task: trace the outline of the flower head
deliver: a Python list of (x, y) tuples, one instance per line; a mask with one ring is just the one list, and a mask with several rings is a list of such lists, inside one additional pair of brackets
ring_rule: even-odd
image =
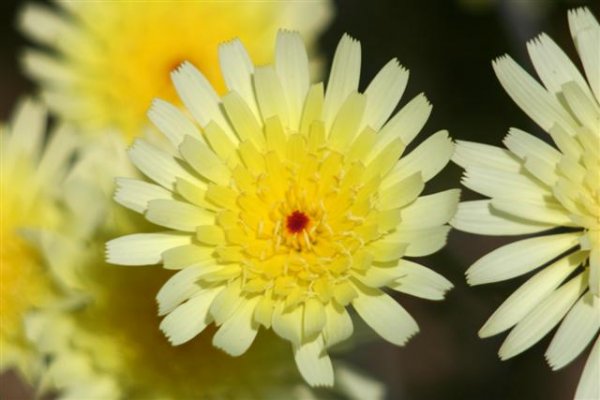
[(46, 118), (46, 109), (33, 100), (24, 100), (19, 105), (10, 124), (1, 127), (0, 140), (0, 307), (0, 369), (16, 366), (27, 375), (32, 374), (36, 359), (26, 341), (22, 324), (25, 313), (47, 301), (53, 292), (51, 281), (41, 266), (38, 253), (26, 238), (25, 229), (30, 228), (46, 229), (54, 227), (59, 219), (60, 210), (55, 202), (67, 164), (75, 143), (73, 136), (67, 128), (60, 127), (48, 144), (44, 145)]
[(220, 78), (216, 48), (217, 44), (237, 35), (246, 43), (252, 56), (261, 63), (270, 62), (271, 52), (260, 44), (273, 36), (279, 26), (300, 29), (312, 43), (331, 16), (330, 4), (325, 0), (302, 2), (274, 1), (246, 1), (226, 2), (192, 1), (169, 2), (101, 1), (65, 1), (56, 1), (58, 7), (51, 8), (31, 3), (25, 8), (20, 21), (21, 28), (27, 36), (47, 49), (30, 49), (23, 55), (23, 64), (28, 75), (41, 84), (43, 96), (51, 109), (64, 119), (84, 128), (86, 132), (103, 133), (108, 128), (114, 128), (130, 139), (139, 135), (146, 124), (145, 114), (153, 97), (158, 96), (172, 102), (177, 102), (177, 96), (169, 81), (169, 73), (186, 59), (200, 68), (211, 83), (220, 91), (224, 85)]
[[(489, 235), (518, 235), (548, 232), (501, 247), (477, 261), (467, 272), (467, 279), (471, 285), (501, 281), (525, 274), (544, 266), (500, 306), (479, 332), (482, 337), (494, 335), (514, 327), (499, 351), (501, 359), (511, 358), (532, 346), (563, 320), (546, 354), (546, 358), (553, 369), (561, 368), (577, 357), (598, 334), (600, 320), (600, 25), (586, 8), (569, 12), (571, 33), (587, 76), (587, 81), (559, 47), (544, 33), (528, 44), (529, 53), (543, 86), (530, 76), (506, 55), (494, 61), (494, 68), (501, 83), (513, 100), (539, 125), (549, 133), (552, 145), (514, 127), (505, 139), (506, 150), (482, 144), (462, 142), (457, 147), (454, 160), (466, 169), (463, 185), (490, 198), (461, 203), (452, 225), (468, 232)], [(579, 385), (576, 397), (597, 399), (600, 394), (598, 375), (600, 360), (600, 339), (597, 339)], [(566, 228), (559, 232), (549, 232), (558, 227)]]
[[(158, 329), (155, 296), (162, 283), (174, 273), (166, 270), (151, 271), (152, 267), (126, 268), (105, 264), (103, 246), (107, 238), (136, 229), (147, 229), (149, 224), (136, 214), (115, 206), (110, 197), (110, 185), (116, 172), (128, 175), (123, 142), (98, 140), (88, 148), (82, 150), (82, 155), (70, 174), (69, 189), (85, 187), (86, 202), (81, 197), (73, 201), (71, 189), (66, 191), (61, 201), (72, 203), (71, 213), (59, 229), (44, 232), (45, 245), (42, 251), (43, 259), (49, 262), (60, 260), (60, 269), (54, 269), (53, 278), (59, 282), (64, 294), (55, 301), (29, 315), (26, 323), (28, 336), (49, 363), (44, 377), (45, 388), (58, 392), (59, 398), (70, 399), (94, 398), (101, 399), (263, 399), (280, 398), (301, 399), (312, 398), (311, 391), (297, 375), (284, 342), (271, 335), (263, 335), (244, 356), (234, 359), (212, 346), (211, 339), (215, 327), (210, 327), (193, 341), (181, 346), (173, 347)], [(340, 373), (342, 380), (354, 379), (364, 384), (337, 387), (337, 394), (354, 394), (355, 398), (379, 399), (382, 395), (381, 385), (346, 369)], [(81, 227), (81, 216), (90, 213), (90, 203), (95, 205), (97, 218), (89, 219), (84, 229), (71, 230), (70, 225)]]
[(165, 268), (179, 270), (158, 293), (162, 329), (174, 345), (184, 344), (213, 323), (219, 326), (212, 344), (237, 357), (251, 347), (261, 325), (291, 342), (299, 370), (311, 385), (332, 385), (333, 371), (326, 349), (352, 335), (353, 326), (347, 308), (351, 303), (361, 317), (386, 340), (401, 346), (419, 330), (415, 320), (384, 291), (384, 287), (432, 299), (441, 299), (452, 284), (433, 271), (401, 257), (430, 255), (445, 244), (448, 226), (458, 201), (457, 189), (418, 198), (426, 182), (446, 165), (454, 148), (445, 131), (438, 132), (398, 162), (399, 158), (426, 121), (431, 108), (424, 96), (419, 95), (388, 121), (404, 90), (409, 73), (392, 59), (361, 94), (358, 90), (361, 60), (359, 43), (345, 35), (337, 48), (326, 92), (321, 82), (310, 86), (306, 51), (299, 34), (282, 31), (277, 38), (275, 64), (254, 68), (239, 40), (220, 47), (222, 70), (229, 92), (220, 99), (201, 73), (187, 62), (173, 73), (174, 85), (195, 122), (169, 103), (157, 99), (148, 115), (169, 139), (173, 147), (169, 153), (139, 139), (130, 150), (130, 159), (153, 183), (119, 179), (116, 201), (143, 214), (149, 221), (170, 229), (159, 233), (134, 234), (111, 241), (106, 247), (109, 263), (135, 265), (163, 263)]

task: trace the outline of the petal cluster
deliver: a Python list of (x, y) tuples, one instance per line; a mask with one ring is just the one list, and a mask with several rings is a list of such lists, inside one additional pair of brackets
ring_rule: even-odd
[(389, 120), (403, 92), (409, 73), (392, 59), (361, 94), (358, 90), (361, 60), (359, 43), (344, 35), (337, 49), (326, 91), (322, 83), (310, 85), (306, 51), (298, 33), (282, 32), (277, 37), (275, 65), (254, 67), (240, 41), (231, 41), (220, 48), (222, 71), (230, 92), (219, 98), (204, 76), (188, 62), (173, 72), (173, 82), (193, 121), (184, 112), (164, 101), (156, 100), (148, 115), (169, 140), (170, 150), (138, 139), (129, 152), (131, 160), (153, 183), (121, 178), (115, 197), (118, 202), (143, 214), (147, 220), (170, 230), (157, 233), (139, 233), (116, 239), (107, 244), (108, 262), (125, 265), (164, 264), (165, 268), (179, 270), (158, 293), (162, 329), (175, 346), (187, 342), (212, 324), (219, 326), (212, 343), (235, 357), (245, 353), (253, 343), (261, 325), (291, 342), (300, 372), (311, 385), (331, 386), (334, 373), (326, 349), (352, 335), (353, 325), (347, 307), (351, 304), (363, 320), (385, 339), (400, 346), (419, 330), (413, 318), (384, 291), (384, 287), (431, 299), (439, 300), (452, 285), (437, 273), (402, 257), (432, 254), (444, 245), (449, 228), (446, 224), (455, 212), (459, 194), (456, 189), (420, 197), (424, 184), (445, 166), (454, 150), (446, 131), (437, 132), (400, 161), (405, 149), (425, 123), (431, 108), (424, 96), (418, 95)]
[(546, 358), (553, 369), (561, 368), (578, 356), (591, 341), (596, 341), (577, 390), (577, 398), (597, 398), (600, 394), (598, 375), (599, 366), (600, 292), (600, 26), (588, 9), (578, 9), (569, 12), (569, 23), (573, 39), (585, 72), (585, 77), (563, 52), (545, 33), (528, 43), (529, 54), (542, 84), (531, 77), (507, 55), (494, 61), (494, 69), (500, 82), (510, 96), (549, 136), (545, 141), (513, 127), (504, 141), (506, 149), (476, 143), (459, 142), (453, 160), (466, 169), (463, 185), (489, 198), (461, 203), (452, 224), (457, 228), (469, 232), (487, 235), (518, 235), (543, 233), (503, 246), (480, 259), (466, 272), (469, 284), (481, 284), (511, 279), (543, 267), (506, 300), (479, 331), (483, 338), (513, 328), (498, 353), (503, 360), (523, 352), (542, 338), (563, 320), (546, 354)]
[(269, 47), (261, 45), (281, 26), (301, 30), (311, 44), (332, 15), (329, 2), (325, 0), (308, 2), (257, 1), (228, 2), (180, 1), (175, 8), (170, 2), (142, 2), (120, 1), (102, 2), (56, 1), (50, 6), (32, 3), (24, 7), (18, 24), (27, 37), (40, 46), (25, 51), (22, 60), (25, 72), (42, 86), (42, 95), (51, 109), (64, 120), (76, 124), (89, 134), (103, 134), (108, 129), (115, 129), (130, 140), (139, 135), (147, 123), (145, 112), (152, 99), (157, 95), (175, 103), (178, 97), (169, 82), (169, 72), (186, 59), (202, 69), (211, 83), (220, 91), (224, 87), (220, 77), (216, 50), (217, 44), (237, 35), (246, 42), (252, 55), (262, 63), (270, 61), (272, 52)]
[(72, 132), (64, 126), (57, 129), (48, 143), (44, 143), (46, 132), (46, 109), (36, 101), (27, 99), (20, 102), (10, 123), (3, 125), (0, 135), (0, 280), (2, 287), (0, 294), (0, 345), (2, 352), (0, 359), (0, 369), (16, 366), (24, 374), (32, 374), (37, 359), (26, 341), (22, 324), (24, 314), (48, 299), (53, 293), (53, 284), (41, 266), (38, 252), (30, 243), (36, 239), (29, 229), (50, 229), (58, 224), (60, 211), (56, 201), (69, 159), (76, 145)]

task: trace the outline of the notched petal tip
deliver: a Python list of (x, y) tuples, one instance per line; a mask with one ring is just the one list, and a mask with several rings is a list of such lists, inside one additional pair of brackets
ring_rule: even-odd
[(340, 43), (343, 41), (349, 41), (353, 43), (359, 43), (359, 41), (349, 34), (348, 33), (344, 33), (341, 38)]

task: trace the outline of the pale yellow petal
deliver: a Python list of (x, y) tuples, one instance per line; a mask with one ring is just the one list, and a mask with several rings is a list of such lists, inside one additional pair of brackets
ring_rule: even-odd
[(363, 288), (360, 292), (359, 296), (353, 300), (352, 305), (363, 320), (384, 339), (399, 346), (403, 345), (415, 334), (419, 331), (418, 325), (405, 309), (401, 306), (388, 295), (378, 290)]
[(333, 382), (334, 378), (333, 369), (330, 358), (324, 349), (324, 345), (322, 336), (318, 336), (310, 342), (303, 342), (302, 344), (294, 346), (294, 355), (296, 363), (300, 372), (304, 378), (311, 386), (320, 387), (328, 387), (333, 386)]
[(528, 314), (522, 319), (510, 333), (502, 345), (499, 351), (499, 355), (502, 360), (510, 358), (524, 351), (536, 343), (552, 329), (557, 325), (586, 288), (585, 274), (579, 274), (554, 292), (538, 305)]
[(145, 265), (158, 264), (161, 260), (161, 254), (165, 251), (171, 248), (191, 243), (191, 236), (186, 234), (171, 232), (166, 232), (162, 233), (153, 233), (133, 234), (117, 238), (106, 243), (106, 258), (109, 263), (121, 265)]
[(467, 280), (469, 284), (474, 285), (505, 280), (524, 274), (535, 269), (566, 251), (576, 246), (579, 239), (580, 233), (566, 233), (530, 238), (515, 242), (501, 247), (484, 256), (474, 263), (467, 271)]
[(223, 350), (228, 354), (234, 357), (242, 355), (252, 344), (258, 332), (258, 325), (253, 319), (254, 310), (259, 299), (257, 296), (251, 299), (243, 301), (239, 307), (223, 324), (218, 330), (214, 336), (212, 342), (214, 346)]
[(504, 301), (486, 322), (479, 332), (479, 337), (487, 337), (495, 335), (512, 327), (520, 321), (532, 310), (547, 297), (580, 265), (585, 256), (580, 252), (564, 257), (543, 269), (523, 284)]

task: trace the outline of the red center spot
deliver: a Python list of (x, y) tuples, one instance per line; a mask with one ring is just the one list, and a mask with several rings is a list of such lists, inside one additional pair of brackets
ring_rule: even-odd
[(290, 214), (287, 218), (287, 228), (290, 233), (298, 233), (305, 229), (309, 222), (309, 217), (302, 212), (296, 210)]

